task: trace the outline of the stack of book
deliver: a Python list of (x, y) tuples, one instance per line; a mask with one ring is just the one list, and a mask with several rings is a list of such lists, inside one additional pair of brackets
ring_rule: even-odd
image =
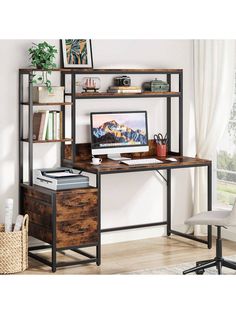
[(118, 94), (118, 93), (122, 94), (129, 93), (141, 93), (142, 91), (141, 87), (135, 86), (110, 86), (108, 90), (106, 91), (109, 93), (114, 93)]
[(62, 138), (62, 112), (60, 111), (51, 111), (48, 110), (44, 111), (39, 111), (34, 113), (33, 118), (33, 140), (41, 141), (48, 140), (61, 140)]

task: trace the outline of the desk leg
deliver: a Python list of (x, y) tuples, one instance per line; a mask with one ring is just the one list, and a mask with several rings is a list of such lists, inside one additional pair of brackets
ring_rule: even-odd
[[(208, 198), (207, 203), (208, 201), (207, 207), (208, 211), (211, 211), (212, 209), (212, 164), (211, 164), (207, 166), (207, 184), (208, 184), (207, 188)], [(211, 249), (212, 247), (212, 226), (208, 226), (208, 236), (207, 240), (208, 244), (208, 248)]]
[(56, 196), (54, 193), (52, 196), (52, 264), (51, 262), (52, 268), (52, 272), (56, 272), (57, 265), (56, 256), (57, 249), (56, 246)]
[(96, 179), (96, 186), (98, 189), (98, 245), (96, 247), (96, 262), (97, 266), (100, 266), (101, 262), (101, 175), (99, 174), (97, 174)]
[(170, 236), (171, 234), (171, 169), (167, 169), (167, 236)]

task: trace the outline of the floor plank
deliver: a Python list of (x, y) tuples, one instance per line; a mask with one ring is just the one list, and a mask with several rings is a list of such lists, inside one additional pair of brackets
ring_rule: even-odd
[[(139, 270), (154, 269), (164, 266), (174, 265), (189, 262), (195, 263), (196, 260), (202, 260), (214, 257), (215, 255), (215, 244), (211, 250), (207, 249), (206, 245), (175, 236), (169, 237), (162, 237), (133, 241), (103, 245), (102, 248), (102, 263), (99, 267), (94, 264), (81, 265), (63, 268), (59, 268), (55, 274), (76, 274), (80, 275), (87, 274), (125, 274), (125, 273)], [(47, 266), (29, 257), (29, 268), (23, 274), (47, 275), (52, 274), (50, 267)], [(236, 254), (236, 243), (231, 241), (223, 240), (223, 255), (227, 256)], [(66, 255), (58, 253), (57, 255), (58, 261), (66, 261), (78, 258), (78, 254), (67, 250)], [(50, 259), (50, 251), (39, 254)], [(85, 250), (94, 254), (93, 248), (90, 248)]]

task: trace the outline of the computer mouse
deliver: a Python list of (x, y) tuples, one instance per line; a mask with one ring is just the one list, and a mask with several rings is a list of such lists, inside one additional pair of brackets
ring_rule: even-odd
[(170, 157), (165, 159), (168, 161), (172, 161), (173, 162), (177, 161), (177, 159)]

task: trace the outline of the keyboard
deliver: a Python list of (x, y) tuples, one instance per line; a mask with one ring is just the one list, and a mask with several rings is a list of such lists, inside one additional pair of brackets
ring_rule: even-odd
[(156, 164), (161, 163), (163, 162), (155, 158), (148, 158), (146, 159), (133, 159), (121, 161), (121, 163), (123, 163), (129, 166), (141, 165)]

